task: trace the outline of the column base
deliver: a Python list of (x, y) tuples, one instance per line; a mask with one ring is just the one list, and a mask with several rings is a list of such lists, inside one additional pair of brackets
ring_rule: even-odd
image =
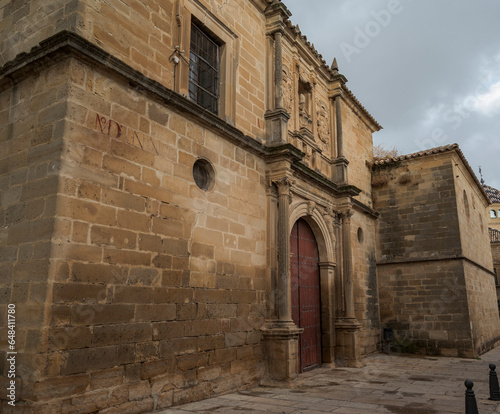
[(266, 124), (267, 138), (266, 136), (268, 146), (283, 144), (287, 142), (288, 130), (288, 120), (290, 119), (290, 115), (283, 109), (276, 109), (272, 111), (267, 111), (264, 116)]
[(348, 182), (347, 167), (349, 163), (349, 161), (344, 157), (339, 157), (333, 161), (333, 174), (332, 181), (336, 183), (337, 184), (347, 184)]
[(346, 318), (337, 320), (335, 324), (336, 334), (336, 351), (335, 353), (337, 366), (343, 366), (360, 368), (365, 365), (361, 360), (361, 353), (360, 338), (361, 324), (354, 318)]
[(298, 354), (299, 342), (299, 336), (304, 330), (299, 328), (291, 321), (282, 322), (280, 321), (269, 321), (262, 329), (264, 340), (266, 362), (268, 375), (271, 380), (282, 381), (287, 381), (296, 378), (299, 372)]

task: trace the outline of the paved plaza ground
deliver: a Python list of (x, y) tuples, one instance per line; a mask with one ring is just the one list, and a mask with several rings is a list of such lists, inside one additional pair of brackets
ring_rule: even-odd
[(302, 413), (317, 414), (324, 413), (347, 414), (376, 413), (418, 414), (465, 413), (465, 378), (473, 381), (480, 414), (500, 413), (500, 402), (489, 401), (489, 364), (494, 363), (500, 367), (500, 346), (494, 350), (485, 354), (479, 359), (463, 359), (459, 358), (403, 356), (396, 354), (376, 354), (365, 359), (366, 366), (362, 368), (321, 368), (300, 375), (290, 387), (259, 387), (180, 406), (154, 413), (167, 414), (211, 413), (290, 413), (297, 414)]

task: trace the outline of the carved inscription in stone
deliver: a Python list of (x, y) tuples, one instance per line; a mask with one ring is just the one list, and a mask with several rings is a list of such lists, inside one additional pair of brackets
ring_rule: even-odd
[(94, 129), (115, 139), (120, 140), (145, 151), (159, 155), (157, 148), (152, 138), (140, 132), (138, 132), (118, 123), (118, 122), (109, 118), (96, 114)]

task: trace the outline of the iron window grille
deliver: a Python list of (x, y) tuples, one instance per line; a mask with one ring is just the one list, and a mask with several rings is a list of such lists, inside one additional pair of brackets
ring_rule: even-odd
[(218, 115), (219, 90), (220, 68), (220, 46), (196, 25), (193, 23), (191, 27), (190, 59), (189, 82), (189, 93), (190, 99), (211, 112)]

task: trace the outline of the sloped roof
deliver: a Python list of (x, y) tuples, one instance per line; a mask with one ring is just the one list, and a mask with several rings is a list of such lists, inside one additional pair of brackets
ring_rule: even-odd
[(360, 109), (375, 126), (377, 130), (379, 130), (383, 129), (383, 128), (368, 111), (360, 102), (350, 89), (343, 85), (343, 89), (346, 93)]
[[(474, 172), (457, 143), (448, 145), (434, 148), (410, 154), (406, 155), (399, 156), (386, 158), (381, 158), (375, 157), (373, 164), (375, 166), (380, 166), (384, 165), (398, 162), (411, 159), (434, 155), (447, 152), (455, 151), (458, 155), (462, 161), (471, 176), (474, 180), (486, 199), (490, 201), (491, 199), (487, 193), (486, 190), (480, 182)], [(496, 189), (495, 191), (500, 195), (500, 191), (499, 193)]]
[(487, 185), (483, 185), (483, 187), (488, 197), (492, 203), (500, 203), (500, 191)]
[(464, 160), (467, 167), (471, 168), (460, 150), (459, 146), (457, 143), (448, 145), (434, 148), (410, 154), (393, 157), (384, 158), (376, 157), (374, 159), (374, 165), (382, 165), (389, 164), (409, 159), (417, 158), (425, 156), (437, 154), (450, 151), (457, 150)]

